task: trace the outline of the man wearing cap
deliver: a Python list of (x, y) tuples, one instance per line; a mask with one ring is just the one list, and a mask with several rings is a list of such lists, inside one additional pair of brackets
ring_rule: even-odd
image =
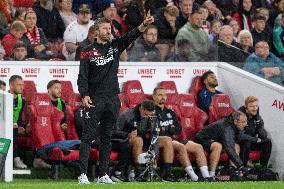
[(136, 39), (144, 32), (149, 24), (153, 23), (154, 19), (149, 13), (141, 25), (122, 36), (118, 38), (112, 38), (111, 29), (111, 20), (105, 18), (98, 18), (95, 23), (96, 35), (96, 39), (94, 43), (88, 46), (83, 50), (81, 58), (78, 78), (77, 82), (79, 91), (82, 98), (83, 105), (85, 106), (85, 117), (80, 149), (80, 170), (81, 174), (78, 178), (79, 183), (84, 184), (90, 184), (86, 175), (87, 172), (88, 161), (91, 145), (95, 137), (97, 128), (100, 132), (99, 161), (99, 177), (97, 181), (99, 183), (113, 184), (114, 183), (107, 174), (110, 155), (110, 147), (112, 130), (116, 122), (120, 107), (120, 101), (118, 96), (119, 88), (117, 73), (119, 65), (119, 55)]
[(77, 20), (71, 23), (66, 29), (64, 33), (64, 41), (63, 54), (67, 60), (75, 60), (76, 49), (77, 49), (80, 43), (81, 42), (87, 38), (89, 29), (94, 23), (91, 19), (91, 11), (88, 5), (84, 4), (82, 4), (79, 9), (79, 13), (77, 17)]

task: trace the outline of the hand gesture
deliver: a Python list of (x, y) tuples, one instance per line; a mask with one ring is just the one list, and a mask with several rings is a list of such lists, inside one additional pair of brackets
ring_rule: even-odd
[(154, 18), (155, 17), (151, 16), (150, 11), (150, 9), (147, 13), (147, 15), (145, 19), (143, 20), (143, 24), (145, 27), (154, 22)]
[(82, 98), (82, 102), (84, 107), (86, 107), (90, 108), (92, 103), (92, 101), (90, 97), (91, 96), (84, 96), (86, 97)]

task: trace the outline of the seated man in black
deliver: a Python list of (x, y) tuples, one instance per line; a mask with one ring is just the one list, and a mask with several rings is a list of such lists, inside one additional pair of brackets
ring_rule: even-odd
[[(124, 111), (119, 117), (116, 124), (116, 132), (122, 136), (127, 137), (129, 141), (132, 146), (132, 154), (134, 162), (137, 167), (137, 172), (136, 176), (139, 176), (141, 170), (145, 164), (145, 156), (146, 154), (142, 152), (149, 150), (150, 145), (151, 141), (151, 136), (154, 134), (149, 130), (145, 131), (144, 132), (144, 127), (148, 128), (148, 124), (142, 124), (148, 121), (150, 118), (154, 116), (155, 105), (153, 101), (146, 100), (142, 102), (142, 103), (131, 109)], [(162, 179), (168, 181), (176, 181), (174, 177), (171, 172), (171, 167), (173, 162), (174, 154), (172, 143), (172, 139), (167, 136), (159, 136), (158, 141), (155, 146), (155, 149), (160, 148), (164, 149), (161, 155), (163, 159)], [(141, 126), (143, 129), (140, 130)]]
[(271, 154), (272, 144), (271, 140), (269, 139), (266, 131), (264, 128), (264, 122), (262, 118), (259, 113), (259, 109), (258, 98), (254, 96), (248, 96), (245, 100), (245, 105), (239, 108), (239, 110), (247, 115), (248, 122), (248, 126), (245, 129), (245, 133), (249, 136), (246, 141), (244, 141), (241, 145), (241, 151), (240, 155), (242, 159), (245, 166), (247, 166), (250, 151), (253, 150), (260, 150), (261, 153), (260, 158), (260, 163), (262, 167), (267, 167), (268, 162)]
[(209, 107), (211, 103), (212, 99), (212, 97), (216, 94), (221, 94), (223, 93), (215, 89), (218, 85), (218, 81), (216, 76), (213, 71), (208, 70), (210, 71), (205, 72), (201, 77), (202, 82), (204, 87), (203, 88), (199, 94), (198, 97), (198, 105), (200, 109), (207, 113), (209, 112)]
[(58, 80), (51, 80), (47, 85), (48, 94), (51, 100), (51, 102), (53, 105), (54, 106), (64, 113), (64, 117), (62, 121), (61, 122), (61, 129), (65, 132), (67, 128), (66, 120), (67, 122), (66, 115), (66, 108), (65, 103), (61, 98), (61, 82)]

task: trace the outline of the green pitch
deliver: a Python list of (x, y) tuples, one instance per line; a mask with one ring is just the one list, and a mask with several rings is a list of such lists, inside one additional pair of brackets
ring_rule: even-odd
[(16, 179), (11, 183), (0, 183), (0, 188), (3, 189), (9, 188), (10, 189), (74, 189), (112, 189), (110, 188), (117, 189), (176, 189), (174, 188), (181, 189), (239, 189), (243, 189), (241, 188), (250, 189), (284, 189), (284, 182), (278, 181), (280, 182), (231, 182), (209, 183), (126, 183), (111, 185), (105, 185), (92, 183), (89, 185), (81, 185), (77, 184), (76, 180), (63, 180), (59, 181), (49, 180), (42, 180), (20, 179)]

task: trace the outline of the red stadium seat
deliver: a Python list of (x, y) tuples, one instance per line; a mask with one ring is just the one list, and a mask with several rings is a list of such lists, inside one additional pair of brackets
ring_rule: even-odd
[(167, 97), (166, 105), (167, 104), (171, 104), (172, 105), (177, 103), (178, 95), (178, 94), (175, 82), (173, 81), (163, 81), (159, 83), (159, 86), (164, 87), (166, 91)]
[(230, 102), (230, 98), (228, 95), (222, 94), (217, 94), (213, 96), (211, 104), (209, 108), (209, 124), (214, 122), (225, 117), (229, 115), (235, 111), (232, 107)]
[(181, 114), (181, 119), (182, 131), (181, 138), (184, 139), (189, 139), (193, 140), (194, 139), (197, 132), (202, 129), (207, 119), (207, 114), (198, 108), (195, 103), (194, 96), (191, 94), (182, 94), (180, 95), (179, 96), (179, 107)]
[(198, 95), (201, 90), (202, 90), (203, 86), (201, 79), (201, 76), (196, 76), (192, 81), (192, 83), (190, 89), (190, 93), (194, 95), (195, 102), (198, 103)]
[(36, 0), (13, 0), (12, 3), (13, 1), (13, 6), (16, 7), (27, 7), (28, 8), (33, 6), (34, 2), (36, 2)]
[(121, 94), (118, 94), (121, 104), (120, 111), (121, 112), (125, 111), (125, 110), (129, 108), (127, 106), (126, 103), (125, 95), (123, 93), (119, 93)]
[(123, 88), (123, 92), (125, 95), (126, 103), (129, 108), (131, 108), (142, 102), (146, 97), (146, 95), (145, 95), (141, 84), (140, 81), (136, 80), (130, 80), (126, 82), (125, 83)]
[(62, 92), (61, 97), (64, 101), (64, 102), (68, 104), (69, 102), (69, 100), (72, 95), (73, 94), (74, 94), (73, 86), (72, 85), (71, 81), (59, 81), (61, 82), (61, 86)]
[(27, 104), (30, 104), (34, 94), (37, 93), (36, 85), (35, 85), (34, 81), (24, 81), (23, 96), (25, 97)]

